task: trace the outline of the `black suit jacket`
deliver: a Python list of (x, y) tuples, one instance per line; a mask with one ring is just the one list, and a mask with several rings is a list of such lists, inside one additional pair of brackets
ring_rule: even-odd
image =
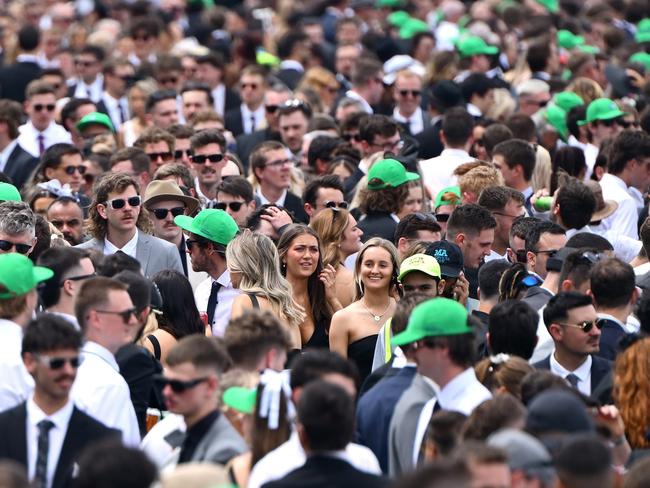
[(614, 362), (619, 351), (619, 342), (626, 334), (619, 324), (609, 319), (601, 319), (604, 324), (601, 330), (600, 344), (600, 348), (597, 356), (601, 357)]
[[(591, 390), (592, 394), (597, 390), (599, 385), (608, 375), (612, 368), (612, 362), (597, 356), (592, 355), (591, 378)], [(550, 355), (544, 359), (532, 365), (537, 369), (542, 370), (550, 370)]]
[(233, 134), (233, 136), (237, 137), (244, 133), (244, 129), (241, 110), (240, 106), (236, 107), (236, 108), (226, 111), (224, 118), (225, 128)]
[(387, 479), (360, 471), (355, 468), (347, 462), (338, 458), (327, 456), (313, 455), (308, 458), (303, 466), (291, 472), (281, 479), (263, 484), (261, 488), (297, 488), (301, 487), (318, 488), (382, 488), (388, 486)]
[(9, 157), (4, 170), (5, 175), (9, 176), (18, 189), (22, 189), (22, 188), (38, 165), (39, 164), (39, 160), (26, 151), (18, 144), (17, 144)]
[(291, 69), (280, 69), (275, 75), (276, 77), (292, 90), (295, 90), (299, 83), (304, 73), (297, 70)]
[(549, 302), (553, 295), (545, 289), (538, 286), (534, 286), (529, 288), (525, 297), (521, 300), (527, 304), (536, 311), (538, 311)]
[(19, 62), (0, 68), (0, 97), (17, 101), (21, 103), (25, 101), (25, 88), (29, 83), (40, 76), (41, 70), (40, 66), (36, 63), (32, 62)]
[(267, 141), (281, 141), (280, 134), (271, 130), (267, 126), (267, 128), (256, 131), (251, 134), (241, 134), (236, 140), (236, 151), (247, 173), (249, 170), (249, 157), (255, 147), (261, 143)]
[[(52, 488), (64, 488), (72, 486), (73, 467), (83, 450), (98, 441), (113, 438), (119, 442), (122, 436), (118, 430), (111, 429), (74, 407), (72, 415), (70, 419), (52, 484)], [(26, 428), (27, 416), (26, 403), (23, 403), (13, 408), (0, 413), (0, 459), (11, 459), (27, 467), (27, 451)]]
[(302, 223), (309, 224), (309, 217), (305, 212), (301, 198), (290, 192), (287, 193), (284, 204), (284, 208), (291, 211), (296, 220)]
[(440, 131), (442, 123), (442, 119), (438, 119), (433, 125), (426, 126), (422, 132), (414, 136), (419, 144), (419, 149), (418, 156), (422, 159), (428, 159), (439, 156), (444, 148), (440, 138)]
[(229, 111), (233, 109), (238, 108), (241, 104), (241, 99), (238, 94), (238, 93), (231, 89), (226, 86), (225, 97), (224, 110), (224, 114)]

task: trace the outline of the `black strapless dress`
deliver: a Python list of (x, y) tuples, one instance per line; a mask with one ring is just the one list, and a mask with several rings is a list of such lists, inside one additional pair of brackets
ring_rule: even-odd
[(356, 364), (359, 371), (361, 384), (365, 381), (366, 377), (370, 375), (373, 361), (375, 348), (378, 335), (374, 333), (374, 335), (367, 336), (348, 345), (348, 358)]

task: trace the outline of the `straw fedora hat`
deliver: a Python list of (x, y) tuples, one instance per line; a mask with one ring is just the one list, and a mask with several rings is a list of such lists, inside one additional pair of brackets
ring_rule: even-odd
[(182, 201), (187, 206), (187, 215), (193, 215), (200, 204), (198, 199), (185, 195), (176, 182), (169, 180), (155, 180), (150, 182), (145, 191), (143, 205), (146, 209), (151, 205), (161, 201), (173, 200)]
[(610, 200), (605, 201), (603, 197), (601, 185), (596, 181), (590, 180), (585, 183), (593, 193), (596, 199), (596, 210), (592, 215), (590, 223), (592, 224), (600, 221), (612, 215), (618, 209), (618, 203), (614, 201)]

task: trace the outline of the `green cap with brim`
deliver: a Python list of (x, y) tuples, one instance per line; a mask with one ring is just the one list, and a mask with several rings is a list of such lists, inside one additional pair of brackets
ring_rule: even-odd
[(467, 57), (477, 55), (496, 55), (499, 51), (499, 47), (488, 45), (483, 39), (477, 36), (464, 36), (458, 40), (456, 47), (461, 57)]
[(226, 389), (223, 395), (223, 403), (227, 406), (239, 412), (250, 415), (254, 413), (257, 399), (257, 389), (251, 389), (240, 387), (231, 387)]
[(642, 52), (638, 52), (629, 57), (629, 61), (634, 63), (638, 63), (644, 66), (647, 71), (650, 71), (650, 53)]
[(575, 34), (568, 30), (560, 29), (557, 34), (558, 45), (563, 48), (568, 49), (572, 49), (585, 43), (584, 37)]
[(402, 25), (408, 21), (411, 17), (407, 12), (403, 11), (397, 11), (393, 12), (387, 16), (387, 21), (391, 26), (398, 27)]
[(431, 32), (431, 30), (427, 23), (419, 19), (411, 18), (407, 19), (400, 29), (399, 34), (401, 39), (410, 39), (417, 34), (424, 32)]
[(536, 2), (546, 8), (549, 12), (554, 13), (554, 14), (559, 12), (559, 0), (536, 0)]
[(182, 229), (200, 236), (213, 242), (226, 246), (235, 236), (239, 230), (235, 221), (226, 211), (217, 209), (205, 209), (200, 212), (194, 217), (179, 215), (174, 218), (174, 223)]
[(418, 180), (421, 177), (416, 173), (408, 172), (402, 163), (393, 159), (384, 159), (375, 163), (370, 169), (367, 176), (368, 182), (368, 189), (373, 190), (379, 190), (389, 188), (395, 188), (410, 181)]
[[(443, 205), (457, 204), (460, 205), (461, 201), (461, 194), (459, 186), (451, 186), (442, 189), (436, 196), (434, 204), (434, 210)], [(444, 195), (448, 193), (452, 193), (457, 196), (457, 202), (451, 202), (443, 200)]]
[(554, 104), (548, 104), (545, 110), (544, 116), (548, 123), (555, 129), (562, 139), (566, 141), (568, 136), (567, 115), (565, 111), (561, 108)]
[(586, 119), (578, 121), (578, 125), (583, 125), (600, 120), (610, 120), (625, 115), (625, 112), (621, 111), (614, 101), (608, 98), (598, 98), (590, 103), (587, 108), (586, 115)]
[(0, 255), (0, 285), (5, 289), (0, 294), (0, 299), (9, 299), (21, 296), (33, 290), (38, 284), (51, 278), (55, 273), (49, 268), (38, 266), (34, 266), (32, 261), (28, 257), (21, 254), (13, 253), (9, 253)]
[(635, 36), (635, 41), (638, 43), (650, 42), (650, 18), (645, 18), (639, 22)]
[(103, 113), (97, 112), (91, 112), (83, 117), (76, 125), (77, 129), (81, 132), (87, 127), (91, 125), (101, 125), (107, 128), (113, 132), (115, 131), (113, 124), (109, 116)]
[(406, 329), (392, 338), (391, 344), (399, 346), (407, 345), (428, 337), (450, 336), (473, 333), (473, 329), (468, 324), (468, 314), (464, 306), (454, 300), (443, 298), (435, 298), (426, 301), (416, 306), (411, 313)]
[(21, 195), (17, 188), (13, 185), (9, 183), (4, 182), (0, 182), (0, 202), (5, 201), (22, 201)]
[(555, 94), (553, 98), (553, 103), (563, 110), (568, 113), (571, 109), (578, 106), (582, 106), (585, 104), (583, 99), (575, 93), (570, 91), (566, 91)]
[(403, 260), (400, 266), (398, 281), (402, 282), (402, 279), (410, 273), (417, 271), (425, 274), (433, 278), (441, 279), (441, 272), (440, 265), (434, 257), (426, 254), (415, 254)]

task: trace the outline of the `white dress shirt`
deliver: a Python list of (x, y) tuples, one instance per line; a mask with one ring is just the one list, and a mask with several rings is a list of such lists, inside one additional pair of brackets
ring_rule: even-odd
[(475, 160), (465, 150), (448, 148), (443, 150), (439, 156), (426, 160), (420, 162), (420, 168), (424, 183), (429, 189), (434, 199), (438, 192), (444, 188), (457, 184), (457, 177), (453, 175), (454, 170), (460, 165)]
[(117, 247), (106, 238), (104, 240), (104, 246), (103, 255), (111, 255), (117, 252), (117, 251), (121, 251), (133, 258), (136, 259), (137, 244), (138, 240), (139, 233), (137, 227), (134, 236), (121, 248)]
[(585, 395), (589, 396), (591, 393), (591, 374), (592, 358), (590, 354), (587, 358), (575, 371), (570, 371), (563, 367), (556, 359), (553, 353), (550, 358), (550, 371), (557, 376), (565, 379), (568, 374), (573, 374), (578, 377), (579, 380), (577, 386), (578, 390)]
[(0, 411), (15, 407), (28, 399), (34, 387), (34, 383), (33, 379), (26, 369), (21, 356), (23, 332), (22, 328), (15, 322), (0, 318)]
[(345, 93), (345, 97), (358, 101), (361, 105), (364, 112), (368, 114), (373, 114), (374, 112), (372, 108), (368, 102), (359, 94), (353, 90), (349, 90)]
[(424, 120), (421, 107), (417, 107), (416, 111), (408, 118), (400, 113), (398, 107), (395, 107), (393, 114), (393, 119), (399, 123), (404, 124), (408, 123), (409, 130), (411, 135), (415, 135), (418, 134), (424, 130)]
[[(251, 111), (243, 102), (240, 107), (242, 118), (243, 133), (250, 134), (262, 128), (266, 128), (265, 109), (263, 104), (254, 111)], [(251, 124), (253, 119), (255, 120), (255, 125)]]
[(217, 294), (218, 302), (215, 310), (211, 327), (213, 335), (219, 337), (223, 336), (230, 320), (232, 305), (235, 298), (241, 293), (239, 289), (233, 287), (230, 278), (229, 272), (227, 270), (216, 280), (211, 277), (207, 279), (198, 285), (195, 291), (195, 299), (198, 310), (200, 314), (207, 313), (207, 307), (213, 281), (217, 281), (222, 285)]
[(199, 182), (198, 177), (194, 177), (194, 188), (196, 189), (197, 197), (200, 201), (203, 209), (212, 208), (215, 203), (217, 203), (217, 199), (210, 199), (205, 195), (201, 191)]
[(615, 255), (620, 259), (627, 263), (633, 260), (638, 254), (642, 247), (642, 244), (640, 240), (633, 239), (625, 235), (619, 235), (614, 229), (604, 230), (599, 227), (594, 227), (586, 226), (580, 229), (566, 229), (566, 236), (567, 240), (577, 233), (592, 233), (597, 234), (606, 239), (611, 243), (614, 250)]
[[(537, 332), (537, 342), (534, 350), (529, 362), (531, 364), (541, 361), (554, 352), (555, 346), (552, 337), (548, 331), (544, 321), (543, 316), (546, 305), (543, 305), (538, 311), (539, 318)], [(554, 296), (556, 294), (551, 292)]]
[(81, 330), (80, 326), (76, 317), (76, 316), (69, 314), (61, 312), (52, 311), (48, 310), (47, 312), (58, 316), (61, 317), (67, 321), (71, 324), (79, 331)]
[[(266, 483), (282, 478), (292, 471), (302, 466), (306, 460), (306, 455), (299, 440), (297, 433), (293, 432), (289, 439), (274, 450), (270, 452), (255, 464), (248, 480), (248, 488), (259, 488)], [(349, 443), (340, 457), (357, 469), (367, 473), (381, 475), (381, 469), (375, 455), (367, 447), (352, 443)]]
[(83, 361), (78, 370), (76, 379), (71, 392), (71, 397), (79, 409), (107, 426), (121, 430), (124, 444), (130, 447), (137, 447), (140, 442), (140, 436), (138, 422), (131, 399), (128, 385), (119, 372), (119, 367), (113, 354), (100, 344), (88, 340), (80, 351)]
[(96, 78), (92, 83), (88, 85), (82, 79), (77, 79), (75, 83), (75, 90), (72, 98), (90, 98), (94, 103), (98, 103), (101, 99), (103, 94), (103, 75), (98, 74)]
[(55, 474), (60, 455), (74, 406), (73, 402), (69, 400), (64, 407), (50, 415), (45, 414), (36, 404), (32, 397), (26, 402), (27, 418), (27, 433), (26, 437), (27, 443), (27, 457), (28, 479), (33, 480), (36, 473), (36, 467), (38, 448), (37, 450), (39, 433), (38, 423), (46, 419), (51, 421), (54, 425), (49, 431), (49, 448), (47, 457), (46, 486), (51, 487)]
[(211, 92), (213, 98), (215, 111), (223, 118), (225, 113), (225, 104), (226, 90), (225, 85), (222, 83), (215, 87)]
[(8, 162), (10, 156), (13, 151), (18, 143), (17, 138), (8, 144), (0, 153), (0, 172), (4, 172), (6, 166)]
[(616, 234), (625, 235), (633, 239), (638, 239), (637, 225), (639, 216), (635, 199), (629, 194), (627, 185), (622, 179), (610, 173), (606, 173), (600, 181), (604, 200), (612, 200), (618, 202), (618, 207), (614, 213), (602, 221), (601, 226), (604, 230), (613, 230)]
[(27, 123), (20, 126), (19, 129), (20, 134), (18, 138), (18, 142), (22, 148), (33, 156), (38, 158), (40, 155), (38, 136), (42, 134), (44, 138), (44, 150), (57, 143), (72, 143), (71, 135), (61, 126), (52, 121), (48, 127), (42, 132), (38, 131), (29, 120)]
[(140, 444), (140, 448), (151, 461), (157, 466), (159, 470), (169, 465), (170, 460), (174, 455), (177, 446), (171, 446), (166, 437), (174, 431), (186, 432), (186, 426), (183, 416), (178, 414), (168, 413), (149, 430)]
[(260, 190), (257, 194), (258, 197), (260, 201), (260, 206), (263, 205), (270, 204), (279, 206), (284, 207), (285, 202), (288, 191), (289, 190), (284, 190), (284, 191), (278, 199), (274, 202), (273, 202), (268, 199), (262, 194), (261, 189)]
[(496, 260), (507, 260), (508, 256), (507, 251), (504, 255), (500, 255), (500, 254), (493, 250), (491, 250), (490, 253), (484, 260), (485, 263)]
[[(110, 95), (108, 92), (104, 91), (102, 99), (115, 129), (119, 129), (123, 123), (130, 119), (128, 104), (128, 100), (124, 97), (117, 99)], [(124, 116), (124, 120), (122, 120), (122, 113)]]

